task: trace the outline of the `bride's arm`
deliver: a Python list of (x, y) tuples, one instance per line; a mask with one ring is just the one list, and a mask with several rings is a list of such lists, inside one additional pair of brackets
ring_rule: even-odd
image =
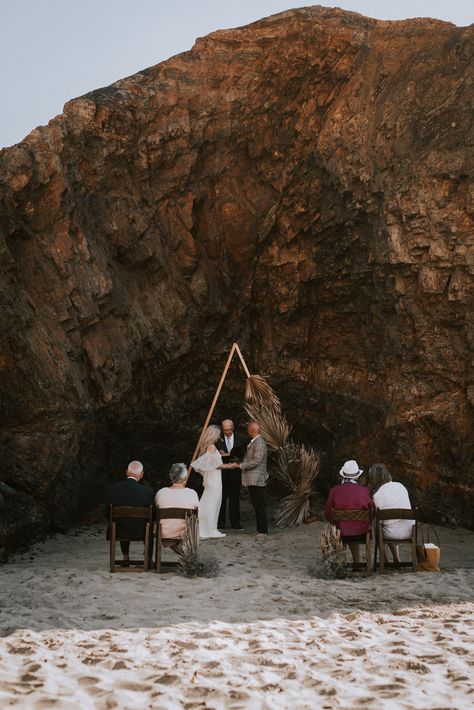
[[(232, 463), (223, 464), (221, 459), (221, 463), (218, 464), (214, 467), (218, 469), (224, 469), (233, 468), (237, 467)], [(218, 451), (214, 444), (210, 444), (207, 449), (207, 452), (211, 454), (218, 453)]]

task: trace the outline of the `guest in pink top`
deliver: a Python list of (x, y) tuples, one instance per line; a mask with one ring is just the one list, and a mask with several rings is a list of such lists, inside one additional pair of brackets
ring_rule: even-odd
[[(160, 489), (155, 496), (155, 503), (158, 508), (197, 508), (199, 504), (199, 500), (196, 491), (186, 487), (187, 473), (186, 466), (182, 463), (178, 463), (171, 466), (170, 473), (171, 486)], [(176, 539), (181, 537), (184, 533), (186, 526), (185, 520), (181, 519), (165, 519), (160, 522), (162, 537)]]
[[(325, 506), (325, 516), (328, 521), (332, 521), (332, 510), (359, 510), (370, 509), (374, 506), (369, 488), (358, 484), (358, 479), (363, 472), (355, 460), (348, 460), (340, 471), (343, 482), (330, 490)], [(359, 554), (359, 542), (365, 541), (365, 534), (373, 528), (370, 521), (342, 521), (334, 523), (340, 530), (343, 543), (347, 543), (351, 551), (354, 563), (358, 563), (360, 559)]]

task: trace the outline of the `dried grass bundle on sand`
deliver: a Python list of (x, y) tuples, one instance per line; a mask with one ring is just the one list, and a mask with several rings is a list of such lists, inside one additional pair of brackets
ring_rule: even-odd
[(320, 547), (322, 555), (322, 561), (318, 576), (327, 579), (342, 579), (346, 577), (346, 552), (341, 540), (340, 532), (332, 523), (327, 523), (324, 528), (321, 536)]
[(253, 375), (247, 379), (245, 408), (248, 415), (260, 424), (262, 434), (271, 450), (276, 453), (276, 465), (274, 473), (292, 493), (283, 499), (275, 515), (275, 520), (278, 527), (291, 527), (301, 524), (309, 516), (309, 499), (314, 479), (319, 472), (320, 464), (320, 457), (312, 449), (296, 443), (290, 438), (291, 429), (281, 409), (281, 403), (275, 392), (261, 376)]
[(216, 557), (208, 553), (202, 553), (199, 549), (199, 525), (197, 516), (191, 515), (186, 516), (186, 530), (182, 540), (177, 550), (178, 554), (178, 572), (182, 575), (188, 577), (214, 577), (218, 575), (219, 571), (219, 563)]

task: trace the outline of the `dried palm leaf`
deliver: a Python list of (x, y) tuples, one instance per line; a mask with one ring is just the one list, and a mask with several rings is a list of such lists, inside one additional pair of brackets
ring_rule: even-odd
[(281, 407), (280, 400), (274, 391), (264, 378), (258, 375), (251, 375), (246, 379), (245, 398), (246, 402), (264, 402), (267, 407), (280, 411)]
[(299, 457), (298, 446), (290, 439), (286, 444), (278, 448), (276, 456), (276, 465), (274, 471), (273, 471), (277, 478), (289, 488), (289, 490), (296, 492), (296, 488), (298, 479)]
[(281, 501), (279, 506), (275, 514), (275, 523), (279, 528), (297, 526), (303, 523), (309, 511), (309, 495), (304, 491), (303, 493), (292, 493)]
[(312, 449), (291, 442), (278, 451), (276, 474), (281, 481), (293, 492), (283, 499), (275, 514), (275, 519), (277, 527), (290, 527), (301, 524), (309, 514), (309, 500), (312, 490), (312, 485), (320, 467), (320, 457)]
[(290, 433), (290, 428), (285, 417), (280, 410), (276, 410), (261, 401), (253, 401), (255, 402), (245, 404), (245, 409), (249, 417), (260, 424), (262, 434), (269, 448), (275, 450), (284, 445), (288, 438)]

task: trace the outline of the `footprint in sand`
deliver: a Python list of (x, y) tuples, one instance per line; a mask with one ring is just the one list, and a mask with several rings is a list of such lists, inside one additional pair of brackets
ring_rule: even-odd
[(421, 663), (414, 661), (408, 661), (404, 663), (404, 665), (407, 670), (413, 671), (417, 673), (424, 674), (426, 674), (430, 672), (428, 667), (425, 665)]
[(22, 683), (26, 683), (31, 685), (36, 688), (41, 687), (45, 684), (37, 678), (38, 677), (30, 673), (26, 673), (20, 676), (20, 680)]
[(20, 646), (16, 647), (11, 645), (9, 645), (8, 649), (10, 653), (15, 654), (26, 654), (33, 653), (34, 649), (32, 647), (26, 646)]
[(117, 685), (118, 689), (136, 692), (148, 693), (152, 690), (151, 686), (143, 684), (130, 682), (122, 682)]
[(31, 663), (26, 669), (28, 673), (33, 673), (41, 669), (41, 665), (38, 663)]
[(155, 683), (159, 683), (165, 685), (173, 685), (177, 683), (180, 679), (179, 676), (171, 674), (164, 674), (155, 680)]
[(113, 666), (112, 665), (112, 670), (119, 670), (128, 669), (130, 666), (122, 660), (115, 662)]
[(38, 700), (32, 705), (29, 707), (40, 708), (44, 708), (47, 710), (57, 705), (61, 704), (61, 709), (67, 710), (69, 708), (73, 709), (74, 705), (72, 703), (68, 703), (64, 704), (64, 699), (62, 698), (51, 697), (51, 698), (47, 697)]
[(94, 685), (100, 681), (101, 680), (97, 677), (93, 676), (82, 676), (78, 678), (78, 683), (83, 686)]

